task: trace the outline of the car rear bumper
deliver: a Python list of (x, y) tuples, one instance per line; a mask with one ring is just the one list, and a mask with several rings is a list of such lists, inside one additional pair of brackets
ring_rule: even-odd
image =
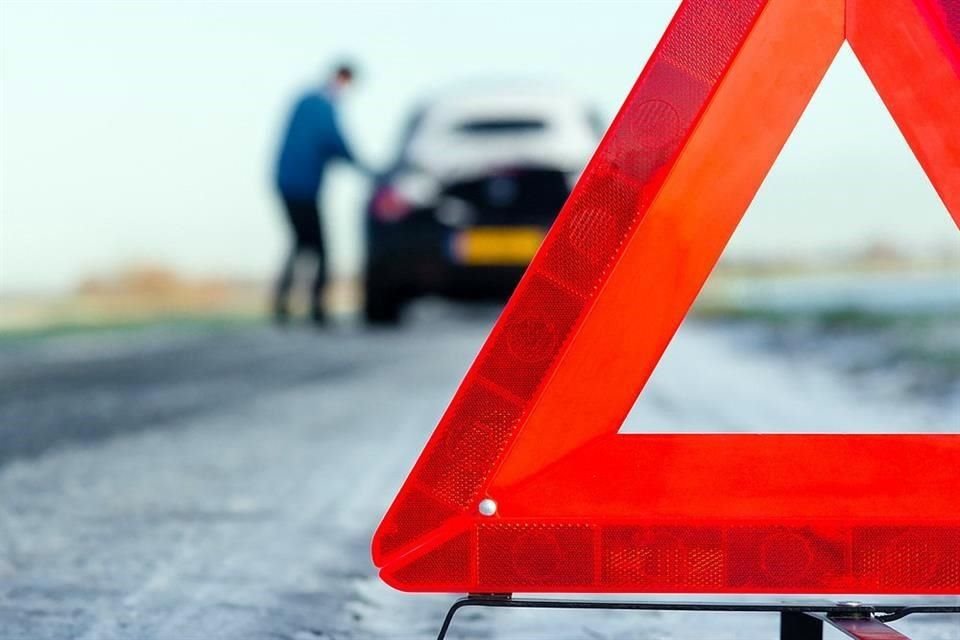
[(371, 229), (368, 244), (368, 258), (367, 281), (375, 280), (375, 286), (393, 288), (403, 292), (405, 297), (434, 294), (457, 299), (505, 299), (511, 294), (526, 268), (526, 262), (510, 264), (466, 264), (458, 254), (457, 241), (460, 231), (439, 225), (380, 225)]

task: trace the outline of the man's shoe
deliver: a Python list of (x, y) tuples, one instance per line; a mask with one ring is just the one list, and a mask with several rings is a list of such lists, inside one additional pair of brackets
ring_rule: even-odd
[(279, 304), (274, 306), (273, 313), (273, 320), (276, 325), (280, 326), (284, 326), (288, 324), (290, 317), (289, 310), (286, 305)]
[(311, 321), (315, 326), (320, 327), (324, 327), (328, 326), (329, 322), (328, 318), (326, 314), (323, 310), (318, 308), (314, 308), (311, 312), (310, 317)]

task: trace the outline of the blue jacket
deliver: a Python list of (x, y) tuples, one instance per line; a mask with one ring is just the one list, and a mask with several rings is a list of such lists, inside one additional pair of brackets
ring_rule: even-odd
[(327, 162), (338, 158), (354, 163), (354, 158), (341, 132), (333, 102), (329, 96), (319, 92), (309, 92), (300, 98), (294, 109), (285, 133), (276, 167), (276, 185), (282, 196), (291, 199), (316, 200)]

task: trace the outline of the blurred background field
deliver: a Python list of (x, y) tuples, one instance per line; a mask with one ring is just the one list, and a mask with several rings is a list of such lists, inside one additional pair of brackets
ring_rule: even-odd
[[(893, 393), (918, 396), (936, 404), (960, 407), (960, 263), (950, 252), (920, 260), (904, 257), (888, 246), (876, 246), (858, 254), (821, 264), (794, 261), (722, 262), (705, 287), (692, 312), (693, 320), (737, 329), (742, 344), (791, 356), (817, 357), (824, 367), (845, 372), (855, 380), (872, 382)], [(124, 332), (153, 327), (219, 330), (256, 326), (265, 320), (270, 287), (262, 281), (221, 278), (191, 278), (159, 266), (139, 266), (110, 275), (87, 278), (74, 290), (63, 294), (0, 296), (0, 343), (74, 334)], [(344, 330), (359, 327), (363, 291), (357, 278), (340, 277), (331, 282), (325, 297), (334, 319)], [(306, 295), (295, 299), (295, 312), (305, 313)]]
[[(708, 281), (690, 316), (696, 320), (736, 327), (751, 334), (753, 346), (790, 352), (820, 353), (826, 360), (825, 365), (858, 376), (900, 382), (893, 386), (941, 400), (955, 396), (960, 403), (960, 260), (951, 250), (920, 258), (901, 255), (892, 245), (878, 244), (853, 254), (818, 263), (802, 260), (723, 260)], [(270, 285), (261, 280), (220, 277), (196, 278), (159, 265), (141, 265), (83, 279), (74, 289), (63, 293), (0, 295), (0, 340), (35, 339), (79, 333), (128, 331), (151, 326), (224, 328), (249, 326), (264, 322)], [(341, 276), (332, 280), (324, 298), (336, 322), (346, 328), (359, 326), (363, 291), (358, 278)], [(305, 294), (295, 300), (295, 311), (303, 314), (307, 303)]]
[[(143, 265), (124, 269), (112, 274), (85, 279), (75, 289), (61, 293), (0, 295), (0, 338), (30, 337), (77, 332), (122, 330), (146, 325), (199, 323), (211, 326), (263, 322), (266, 314), (270, 287), (263, 281), (211, 277), (207, 278), (186, 277), (171, 269), (155, 265)], [(331, 283), (327, 296), (334, 315), (351, 316), (357, 312), (359, 291), (357, 280), (341, 278)], [(297, 310), (303, 312), (305, 301), (300, 301)]]
[[(880, 244), (853, 254), (819, 262), (808, 260), (723, 260), (707, 283), (693, 310), (698, 316), (715, 319), (755, 321), (778, 325), (823, 316), (827, 328), (842, 328), (846, 324), (885, 324), (885, 319), (899, 315), (950, 313), (960, 304), (960, 255), (948, 249), (922, 258), (901, 255), (893, 246)], [(82, 278), (74, 287), (62, 292), (0, 293), (0, 336), (121, 328), (127, 325), (184, 321), (252, 322), (261, 320), (267, 311), (270, 283), (261, 279), (189, 275), (160, 264), (144, 263)], [(346, 324), (357, 322), (363, 294), (358, 277), (342, 276), (332, 280), (325, 296), (334, 316)]]

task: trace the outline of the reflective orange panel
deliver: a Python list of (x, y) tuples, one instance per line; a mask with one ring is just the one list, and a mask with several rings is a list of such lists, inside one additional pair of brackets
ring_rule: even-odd
[[(960, 436), (618, 435), (618, 430), (843, 41), (847, 10), (919, 31), (920, 56), (948, 42), (948, 0), (889, 0), (856, 0), (687, 0), (682, 4), (380, 526), (373, 543), (374, 560), (388, 584), (410, 591), (529, 592), (533, 591), (755, 593), (960, 593)], [(884, 83), (905, 71), (865, 35), (853, 43), (952, 214), (958, 216), (957, 123), (941, 121), (960, 89), (953, 60), (945, 52), (932, 70), (946, 96), (941, 104), (927, 87), (913, 87), (920, 107), (888, 95)], [(860, 32), (872, 30), (861, 16)]]
[(960, 227), (960, 93), (960, 0), (848, 0), (846, 34), (851, 46), (912, 149), (956, 222)]

